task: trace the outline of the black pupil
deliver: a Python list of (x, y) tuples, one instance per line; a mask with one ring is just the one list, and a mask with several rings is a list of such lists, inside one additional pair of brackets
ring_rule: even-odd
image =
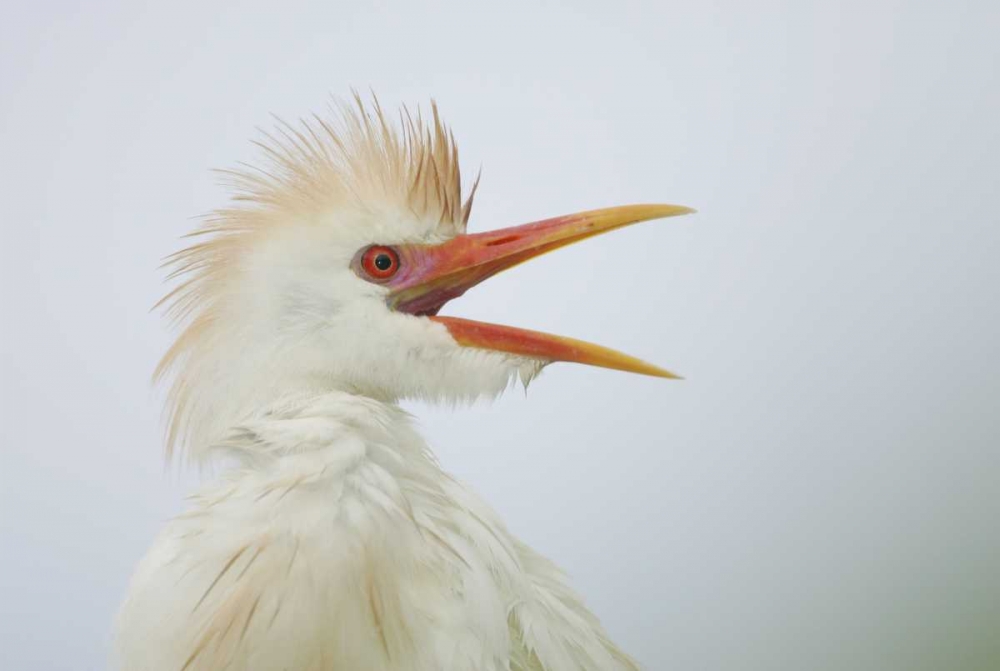
[(385, 271), (391, 268), (393, 262), (391, 258), (387, 253), (381, 253), (376, 256), (374, 263), (375, 267), (381, 271)]

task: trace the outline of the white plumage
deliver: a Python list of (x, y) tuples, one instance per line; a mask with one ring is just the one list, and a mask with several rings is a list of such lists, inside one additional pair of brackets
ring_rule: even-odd
[(165, 299), (184, 329), (159, 370), (171, 377), (169, 446), (183, 447), (191, 460), (223, 459), (224, 473), (194, 496), (188, 510), (167, 525), (137, 569), (117, 623), (117, 664), (123, 671), (542, 670), (634, 669), (635, 663), (616, 647), (552, 564), (513, 537), (489, 507), (441, 469), (397, 402), (401, 397), (457, 401), (499, 394), (518, 377), (526, 383), (550, 360), (571, 360), (666, 376), (667, 372), (602, 348), (542, 334), (433, 316), (441, 304), (484, 278), (529, 256), (635, 221), (688, 211), (670, 206), (636, 206), (574, 216), (485, 239), (464, 235), (472, 197), (462, 201), (455, 144), (435, 115), (430, 125), (404, 114), (397, 131), (376, 105), (370, 110), (359, 103), (335, 119), (279, 129), (282, 138), (263, 145), (270, 158), (265, 170), (230, 173), (238, 190), (233, 205), (209, 218), (194, 245), (171, 259), (183, 283)]

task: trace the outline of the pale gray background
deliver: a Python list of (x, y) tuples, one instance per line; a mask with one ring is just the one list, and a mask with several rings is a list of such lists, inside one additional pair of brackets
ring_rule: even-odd
[(471, 228), (480, 230), (593, 207), (644, 201), (678, 202), (699, 208), (698, 216), (650, 223), (552, 255), (488, 283), (448, 308), (449, 313), (571, 334), (615, 346), (675, 369), (689, 379), (676, 383), (566, 365), (551, 366), (529, 391), (465, 411), (414, 407), (445, 465), (484, 494), (522, 536), (561, 563), (618, 640), (652, 669), (974, 669), (1000, 666), (1000, 437), (998, 363), (1000, 278), (1000, 6), (995, 2), (813, 2), (479, 3), (466, 0), (445, 4), (286, 1), (255, 4), (5, 2), (0, 26), (0, 211), (3, 236), (0, 669), (102, 669), (112, 616), (132, 567), (165, 519), (179, 510), (197, 476), (162, 467), (159, 391), (149, 391), (149, 374), (170, 336), (150, 306), (164, 290), (157, 264), (199, 215), (225, 201), (208, 170), (257, 157), (248, 141), (273, 112), (289, 120), (326, 107), (329, 97), (372, 86), (387, 106), (437, 99), (455, 131), (467, 170), (485, 169)]

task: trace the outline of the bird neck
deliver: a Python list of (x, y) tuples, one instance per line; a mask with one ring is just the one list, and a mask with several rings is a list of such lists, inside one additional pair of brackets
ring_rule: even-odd
[(366, 449), (371, 446), (390, 451), (406, 459), (433, 460), (428, 448), (412, 425), (412, 417), (395, 403), (342, 391), (289, 393), (230, 426), (220, 434), (220, 438), (207, 444), (204, 455), (208, 457), (222, 456), (246, 466), (261, 466), (278, 458), (324, 454), (336, 459), (345, 450)]

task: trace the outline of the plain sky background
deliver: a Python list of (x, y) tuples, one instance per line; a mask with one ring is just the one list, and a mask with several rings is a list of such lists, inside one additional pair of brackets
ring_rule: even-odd
[(436, 99), (456, 134), (467, 173), (484, 168), (470, 229), (482, 230), (600, 206), (659, 200), (695, 206), (699, 215), (645, 224), (559, 252), (494, 279), (447, 307), (448, 313), (563, 333), (617, 347), (677, 371), (688, 380), (673, 382), (555, 364), (524, 395), (518, 389), (495, 404), (457, 410), (412, 406), (446, 467), (480, 491), (520, 535), (561, 564), (619, 642), (652, 669), (996, 669), (1000, 663), (1000, 5), (995, 2), (589, 2), (478, 3), (284, 2), (265, 3), (5, 2), (0, 27), (0, 221), (2, 229), (2, 376), (0, 380), (0, 669), (102, 670), (112, 618), (135, 562), (199, 477), (162, 464), (161, 392), (148, 379), (171, 334), (150, 307), (165, 290), (157, 265), (202, 214), (226, 201), (209, 170), (255, 159), (255, 128), (325, 110), (330, 97), (372, 87), (387, 107)]

